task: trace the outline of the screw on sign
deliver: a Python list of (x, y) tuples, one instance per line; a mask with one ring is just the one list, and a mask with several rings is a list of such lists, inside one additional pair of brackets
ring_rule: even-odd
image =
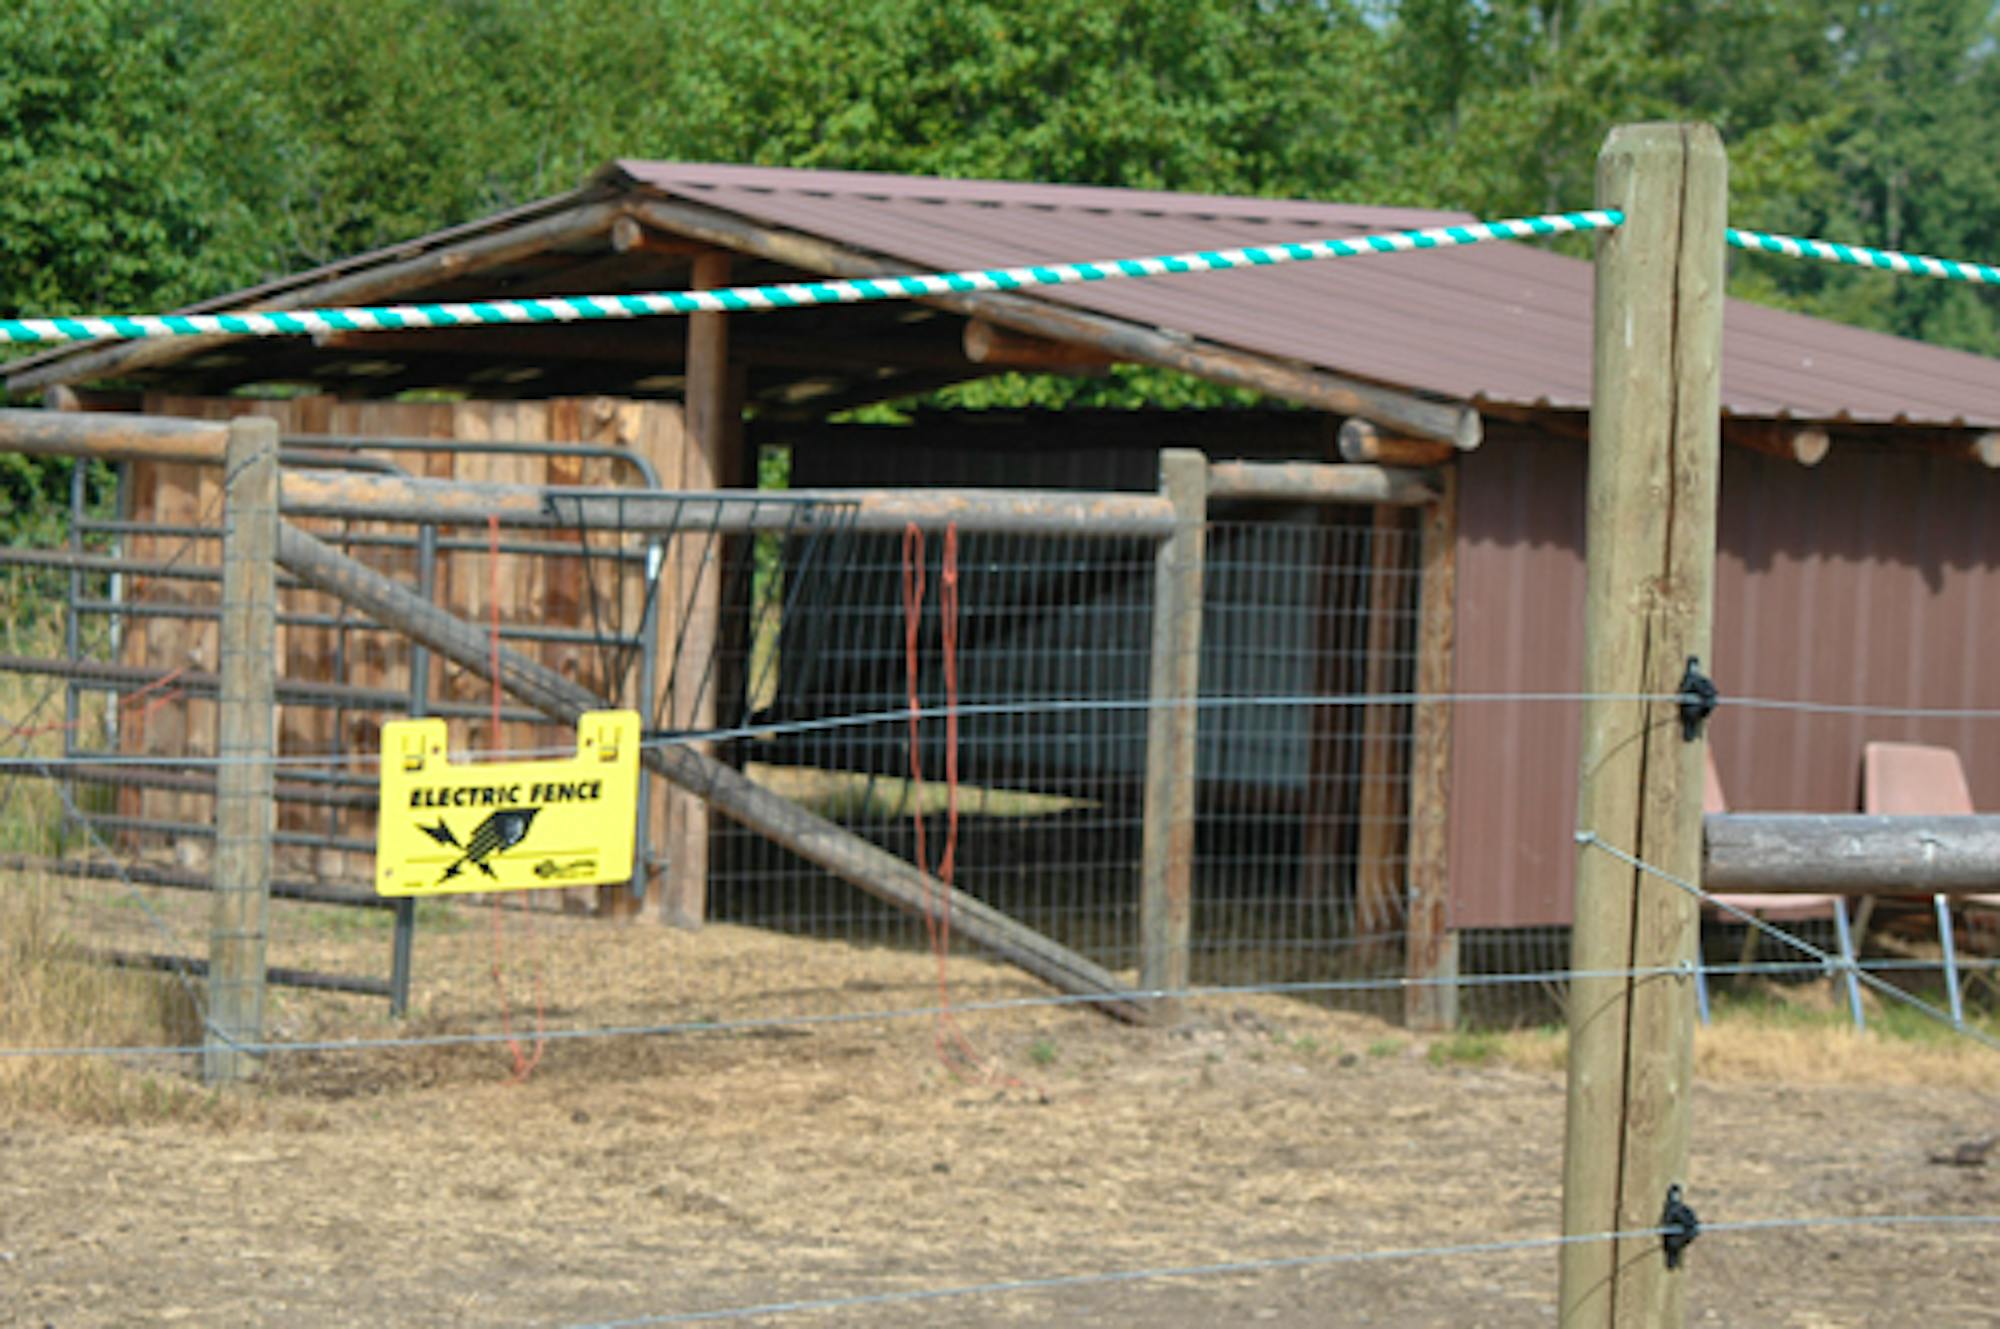
[(379, 799), (376, 893), (397, 896), (514, 890), (624, 882), (632, 875), (636, 822), (639, 716), (631, 711), (588, 712), (578, 720), (576, 756), (547, 761), (453, 763), (446, 754), (447, 726), (437, 718), (394, 722), (384, 726)]

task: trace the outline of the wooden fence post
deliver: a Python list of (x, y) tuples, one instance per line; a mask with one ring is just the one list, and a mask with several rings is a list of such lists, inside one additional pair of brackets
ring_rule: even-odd
[[(1586, 542), (1588, 559), (1579, 829), (1687, 881), (1700, 875), (1704, 743), (1684, 740), (1675, 704), (1621, 699), (1676, 694), (1688, 658), (1709, 656), (1719, 440), (1719, 368), (1727, 182), (1725, 154), (1716, 131), (1705, 125), (1652, 124), (1615, 128), (1599, 156), (1598, 206), (1624, 211), (1624, 225), (1599, 240)], [(1659, 1226), (1670, 1186), (1685, 1181), (1695, 1000), (1691, 969), (1686, 974), (1572, 979), (1569, 1012), (1569, 1076), (1564, 1178), (1564, 1231), (1575, 1236)], [(1585, 842), (1578, 852), (1573, 956), (1577, 971), (1598, 973), (1692, 964), (1698, 942), (1698, 902), (1684, 891)], [(1560, 1323), (1566, 1327), (1683, 1325), (1685, 1268), (1669, 1271), (1660, 1237), (1567, 1245), (1561, 1251)]]
[[(670, 661), (672, 727), (683, 729), (710, 729), (716, 724), (723, 661), (720, 657), (724, 550), (720, 533), (698, 531), (675, 537), (671, 599), (687, 618), (679, 627), (679, 654)], [(727, 314), (701, 313), (688, 317), (686, 365), (686, 434), (679, 488), (696, 493), (726, 488), (734, 481), (742, 444), (742, 405), (729, 364)], [(668, 883), (661, 906), (666, 919), (678, 927), (699, 928), (706, 919), (710, 865), (710, 818), (707, 804), (686, 790), (666, 789), (668, 833), (663, 849), (668, 857)], [(732, 256), (721, 250), (696, 255), (692, 276), (695, 289), (714, 289), (729, 284)], [(714, 745), (703, 743), (699, 750), (711, 753)]]
[(1458, 935), (1449, 928), (1449, 829), (1453, 704), (1445, 699), (1455, 686), (1457, 466), (1441, 468), (1441, 493), (1422, 513), (1416, 691), (1424, 700), (1416, 704), (1412, 722), (1405, 973), (1412, 982), (1404, 991), (1404, 1019), (1407, 1027), (1425, 1031), (1452, 1030), (1458, 1023)]
[(234, 1045), (262, 1040), (265, 990), (266, 938), (273, 825), (274, 692), (276, 643), (275, 562), (278, 526), (278, 429), (273, 419), (245, 417), (230, 421), (225, 459), (225, 508), (217, 728), (216, 850), (213, 866), (213, 905), (207, 990), (209, 1027), (203, 1054), (204, 1079), (212, 1083), (238, 1081), (253, 1073), (255, 1060)]
[[(1206, 455), (1191, 449), (1164, 449), (1160, 455), (1161, 489), (1175, 508), (1176, 531), (1160, 544), (1156, 557), (1143, 822), (1140, 987), (1149, 990), (1180, 991), (1188, 985), (1194, 842), (1198, 716), (1193, 704), (1198, 695), (1202, 623), (1208, 471)], [(1153, 1019), (1163, 1023), (1178, 1019), (1178, 1001), (1157, 1002)]]

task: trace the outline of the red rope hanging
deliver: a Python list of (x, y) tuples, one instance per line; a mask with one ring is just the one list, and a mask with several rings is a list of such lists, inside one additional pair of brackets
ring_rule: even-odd
[[(948, 525), (944, 539), (939, 596), (940, 628), (946, 696), (946, 836), (935, 877), (947, 889), (953, 884), (958, 833), (959, 779), (959, 737), (957, 652), (959, 605), (958, 547), (956, 526)], [(909, 750), (916, 866), (930, 874), (924, 803), (925, 789), (921, 751), (920, 646), (925, 575), (924, 535), (914, 522), (906, 527), (903, 545), (903, 598), (909, 714)], [(952, 1015), (947, 966), (950, 942), (950, 902), (945, 891), (933, 891), (926, 900), (925, 921), (937, 968), (939, 1014), (934, 1026), (934, 1045), (941, 1062), (953, 1070), (953, 1048), (964, 1066), (983, 1071), (986, 1062), (970, 1045)]]
[[(529, 925), (534, 955), (532, 966), (535, 1001), (535, 1038), (532, 1054), (526, 1053), (512, 1031), (511, 1006), (503, 976), (505, 965), (505, 932), (500, 894), (494, 893), (489, 896), (493, 947), (491, 972), (501, 1006), (503, 1032), (513, 1060), (513, 1081), (524, 1082), (538, 1065), (545, 1051), (543, 979), (538, 933), (532, 908), (529, 912)], [(491, 685), (491, 724), (488, 746), (495, 751), (504, 747), (501, 725), (502, 704), (500, 619), (499, 524), (497, 515), (488, 514), (488, 548), (489, 653)]]

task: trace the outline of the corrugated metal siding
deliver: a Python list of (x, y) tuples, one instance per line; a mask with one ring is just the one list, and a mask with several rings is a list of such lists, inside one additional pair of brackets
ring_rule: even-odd
[[(1583, 637), (1584, 569), (1582, 557), (1584, 446), (1510, 431), (1461, 460), (1455, 690), (1461, 694), (1575, 691), (1579, 684)], [(1467, 702), (1454, 708), (1450, 807), (1451, 925), (1457, 927), (1513, 926), (1568, 921), (1580, 708), (1572, 703)]]
[[(1949, 460), (1849, 447), (1813, 469), (1732, 448), (1724, 451), (1712, 669), (1725, 695), (1710, 732), (1730, 805), (1741, 810), (1855, 810), (1862, 745), (1875, 738), (1950, 744), (1963, 756), (1980, 807), (2000, 807), (2000, 750), (1993, 721), (1810, 714), (1729, 706), (1731, 696), (1881, 707), (2000, 707), (2000, 535), (1989, 515), (2000, 505), (2000, 475)], [(1462, 462), (1457, 683), (1460, 692), (1571, 691), (1581, 684), (1585, 445), (1510, 434)], [(1570, 915), (1579, 708), (1572, 703), (1464, 703), (1455, 716), (1451, 818), (1452, 926), (1508, 927), (1567, 923)]]

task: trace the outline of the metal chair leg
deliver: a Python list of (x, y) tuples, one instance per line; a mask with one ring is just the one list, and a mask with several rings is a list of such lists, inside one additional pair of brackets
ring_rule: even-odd
[(1943, 955), (1943, 965), (1950, 1017), (1955, 1028), (1963, 1028), (1964, 1018), (1949, 899), (1941, 893), (1933, 897)]
[(1834, 903), (1834, 914), (1839, 954), (1842, 962), (1852, 1020), (1857, 1030), (1865, 1030), (1866, 1026), (1857, 966), (1858, 962), (1854, 934), (1851, 928), (1845, 898), (1835, 898)]

